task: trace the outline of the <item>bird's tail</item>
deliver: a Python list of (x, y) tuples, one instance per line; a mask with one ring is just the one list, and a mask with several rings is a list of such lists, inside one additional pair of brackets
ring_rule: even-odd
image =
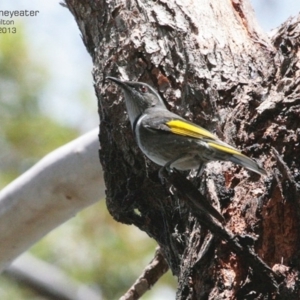
[(247, 169), (252, 171), (261, 175), (267, 175), (266, 171), (253, 160), (250, 158), (242, 154), (240, 154), (236, 153), (227, 159), (234, 163), (246, 168)]
[(267, 175), (266, 171), (255, 162), (255, 161), (248, 157), (244, 155), (238, 150), (227, 144), (219, 140), (208, 140), (207, 143), (209, 146), (215, 150), (215, 158), (221, 160), (228, 160), (234, 163), (244, 167), (249, 170), (250, 170), (261, 175)]

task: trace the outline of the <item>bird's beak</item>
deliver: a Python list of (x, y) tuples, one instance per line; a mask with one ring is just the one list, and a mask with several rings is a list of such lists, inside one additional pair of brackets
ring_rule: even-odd
[(112, 81), (118, 85), (119, 86), (126, 89), (127, 85), (126, 83), (117, 78), (109, 76), (107, 76), (106, 79), (108, 79)]
[(108, 76), (104, 79), (108, 79), (113, 81), (114, 82), (118, 84), (122, 84), (123, 82), (117, 78), (109, 76)]

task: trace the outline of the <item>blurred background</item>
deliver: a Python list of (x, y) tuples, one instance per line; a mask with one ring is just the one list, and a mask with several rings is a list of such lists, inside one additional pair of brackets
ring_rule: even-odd
[[(37, 17), (14, 17), (17, 34), (0, 34), (0, 189), (28, 169), (47, 153), (98, 126), (97, 102), (93, 89), (93, 80), (91, 75), (92, 63), (81, 40), (79, 31), (73, 17), (67, 9), (59, 5), (59, 1), (21, 0), (1, 0), (0, 10), (39, 10)], [(118, 299), (132, 284), (152, 258), (156, 244), (145, 234), (134, 227), (120, 224), (114, 221), (107, 211), (103, 199), (50, 233), (29, 250), (31, 254), (57, 267), (70, 277), (91, 287), (101, 295), (101, 299)], [(262, 28), (267, 31), (277, 27), (289, 17), (298, 14), (300, 10), (300, 1), (290, 0), (252, 0), (256, 15)], [(0, 299), (4, 300), (53, 299), (31, 288), (8, 275), (1, 275), (0, 280)], [(176, 280), (168, 272), (143, 299), (175, 299)]]

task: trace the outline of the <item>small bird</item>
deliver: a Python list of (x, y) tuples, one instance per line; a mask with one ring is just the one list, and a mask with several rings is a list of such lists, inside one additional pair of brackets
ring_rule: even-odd
[(219, 160), (222, 161), (230, 161), (245, 168), (261, 175), (267, 175), (266, 171), (250, 158), (244, 155), (237, 149), (220, 140), (219, 138), (207, 130), (169, 111), (166, 107), (162, 99), (156, 90), (148, 84), (141, 82), (122, 81), (116, 78), (110, 76), (106, 78), (112, 81), (122, 88), (125, 98), (126, 107), (131, 125), (139, 147), (146, 156), (152, 161), (158, 165), (179, 170), (189, 170), (198, 168), (211, 161)]

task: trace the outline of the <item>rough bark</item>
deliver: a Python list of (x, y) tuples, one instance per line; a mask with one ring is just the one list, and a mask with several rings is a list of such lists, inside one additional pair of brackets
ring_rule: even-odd
[[(117, 221), (138, 226), (158, 242), (173, 273), (178, 279), (177, 299), (293, 299), (299, 298), (299, 194), (299, 85), (299, 49), (300, 18), (287, 21), (270, 39), (258, 28), (248, 1), (170, 1), (162, 0), (110, 1), (66, 0), (66, 4), (74, 16), (81, 31), (84, 44), (93, 58), (94, 68), (95, 90), (99, 100), (101, 159), (107, 190), (107, 208)], [(238, 237), (239, 245), (253, 254), (257, 253), (262, 260), (281, 276), (274, 277), (278, 282), (267, 284), (263, 273), (234, 247), (232, 243), (214, 232), (212, 237), (205, 225), (183, 200), (184, 196), (168, 185), (162, 185), (157, 175), (158, 167), (146, 159), (136, 146), (125, 111), (121, 93), (116, 87), (103, 81), (107, 74), (125, 79), (143, 81), (154, 85), (166, 101), (170, 110), (215, 132), (223, 140), (244, 150), (245, 154), (260, 160), (269, 174), (265, 177), (259, 177), (229, 163), (214, 162), (207, 166), (201, 184), (201, 193), (220, 208), (226, 220), (225, 229)]]

